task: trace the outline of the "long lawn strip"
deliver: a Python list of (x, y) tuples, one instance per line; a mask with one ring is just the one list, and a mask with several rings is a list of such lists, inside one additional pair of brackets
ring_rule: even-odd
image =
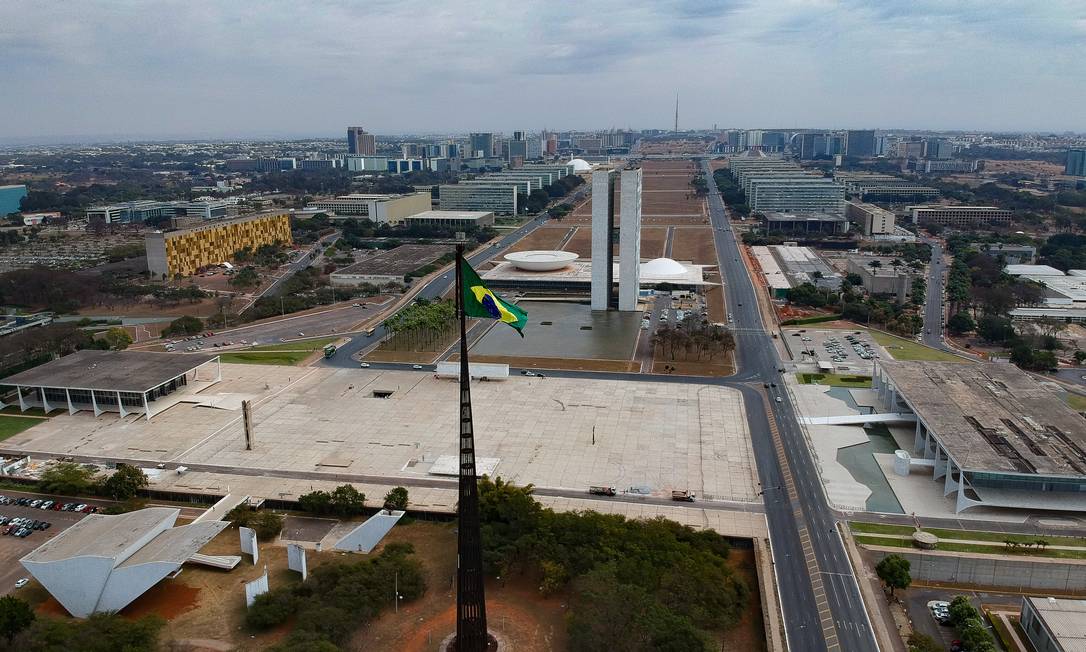
[(895, 360), (916, 361), (936, 361), (965, 362), (962, 358), (915, 342), (907, 339), (872, 330), (867, 332), (879, 344), (885, 348)]
[(834, 374), (806, 373), (798, 373), (797, 377), (800, 383), (805, 384), (816, 384), (841, 387), (854, 388), (872, 388), (872, 381), (871, 376)]
[(878, 534), (891, 534), (910, 535), (916, 530), (912, 526), (852, 521), (849, 524), (850, 529), (855, 532)]
[[(1009, 549), (1003, 545), (997, 545), (959, 542), (954, 540), (940, 539), (936, 547), (938, 551), (961, 552), (1014, 556), (1074, 559), (1086, 559), (1086, 548), (1063, 549), (1059, 548), (1019, 548)], [(911, 539), (903, 538), (899, 535), (858, 535), (854, 538), (859, 544), (904, 548), (914, 548)]]

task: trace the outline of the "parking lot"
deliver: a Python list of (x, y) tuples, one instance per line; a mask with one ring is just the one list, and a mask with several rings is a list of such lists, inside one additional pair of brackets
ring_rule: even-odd
[(864, 332), (840, 329), (822, 329), (801, 328), (797, 329), (784, 329), (784, 334), (796, 360), (806, 362), (829, 362), (834, 365), (836, 371), (869, 374), (873, 372), (874, 360), (885, 354), (880, 345)]
[[(20, 578), (30, 578), (30, 574), (25, 570), (18, 560), (36, 548), (59, 534), (85, 517), (86, 513), (48, 510), (12, 504), (0, 504), (0, 515), (8, 519), (21, 518), (48, 522), (52, 525), (47, 530), (32, 530), (30, 534), (24, 538), (19, 538), (13, 535), (3, 535), (9, 524), (0, 527), (0, 594), (17, 593), (24, 589), (16, 589), (15, 584)], [(50, 496), (0, 490), (0, 494), (10, 499), (25, 498), (51, 500)], [(59, 499), (62, 504), (73, 499)]]

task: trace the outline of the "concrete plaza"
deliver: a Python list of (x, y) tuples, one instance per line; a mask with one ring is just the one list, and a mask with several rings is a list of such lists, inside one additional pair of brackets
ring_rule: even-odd
[[(6, 441), (6, 446), (30, 453), (157, 461), (238, 469), (319, 473), (378, 476), (391, 487), (398, 478), (436, 479), (427, 472), (440, 455), (456, 455), (458, 387), (453, 380), (438, 379), (427, 373), (377, 370), (224, 365), (221, 382), (162, 412), (151, 421), (90, 413), (61, 414)], [(706, 500), (757, 501), (755, 472), (744, 410), (739, 393), (729, 388), (692, 384), (517, 377), (472, 385), (478, 456), (500, 459), (495, 473), (515, 483), (582, 492), (590, 485), (605, 485), (661, 497), (673, 490), (689, 490)], [(252, 400), (255, 446), (246, 451), (240, 403)], [(308, 481), (290, 482), (295, 494)]]

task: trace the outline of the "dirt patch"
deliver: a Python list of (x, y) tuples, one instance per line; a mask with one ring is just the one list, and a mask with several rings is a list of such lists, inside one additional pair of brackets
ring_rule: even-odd
[(641, 257), (650, 259), (657, 258), (664, 256), (667, 229), (662, 227), (646, 227), (641, 229)]
[[(427, 582), (427, 592), (421, 599), (401, 606), (398, 613), (387, 611), (357, 634), (345, 648), (378, 652), (429, 652), (436, 649), (437, 644), (455, 629), (455, 595), (453, 582), (456, 569), (456, 537), (454, 524), (416, 522), (394, 528), (383, 543), (407, 542), (412, 544), (423, 567)], [(538, 594), (537, 582), (521, 575), (506, 581), (491, 578), (486, 585), (487, 616), (489, 628), (502, 636), (513, 651), (545, 652), (566, 647), (565, 613), (564, 600), (558, 597), (544, 598)]]
[(591, 258), (592, 235), (592, 231), (591, 227), (580, 226), (572, 237), (563, 248), (564, 251), (569, 251), (577, 253), (582, 258)]
[[(640, 368), (640, 362), (625, 360), (602, 360), (535, 357), (523, 357), (484, 355), (478, 355), (473, 353), (470, 358), (473, 362), (482, 362), (502, 364), (507, 364), (515, 368), (570, 370), (607, 371), (618, 372), (638, 372)], [(459, 360), (459, 356), (455, 354), (447, 358), (451, 361)]]
[(513, 252), (532, 250), (555, 250), (567, 235), (571, 227), (541, 227), (515, 243), (508, 251)]
[(732, 354), (727, 355), (727, 360), (720, 360), (711, 362), (681, 361), (671, 361), (663, 360), (658, 346), (654, 353), (654, 360), (652, 373), (659, 374), (700, 376), (711, 376), (715, 377), (731, 375), (735, 373)]
[(751, 591), (748, 608), (737, 626), (724, 633), (722, 640), (722, 649), (731, 650), (742, 650), (746, 652), (762, 652), (767, 650), (759, 586), (753, 550), (740, 550), (733, 548), (729, 554), (728, 564), (736, 573), (744, 578)]
[(715, 323), (724, 323), (726, 319), (724, 295), (722, 287), (710, 287), (704, 291), (709, 321)]
[(672, 258), (704, 265), (717, 265), (717, 257), (711, 228), (676, 228), (674, 232), (672, 250)]

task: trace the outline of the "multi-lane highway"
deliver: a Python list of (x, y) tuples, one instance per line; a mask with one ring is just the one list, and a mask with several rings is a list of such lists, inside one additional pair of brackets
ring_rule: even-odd
[[(730, 291), (725, 294), (729, 313), (735, 319), (736, 355), (739, 373), (731, 379), (742, 391), (762, 488), (786, 633), (790, 650), (850, 650), (867, 652), (878, 649), (845, 547), (836, 527), (836, 516), (828, 504), (817, 469), (788, 394), (772, 388), (766, 395), (760, 383), (778, 380), (781, 363), (770, 335), (764, 328), (756, 293), (716, 185), (709, 183), (709, 210), (721, 272)], [(708, 159), (700, 161), (708, 179), (713, 179)]]

